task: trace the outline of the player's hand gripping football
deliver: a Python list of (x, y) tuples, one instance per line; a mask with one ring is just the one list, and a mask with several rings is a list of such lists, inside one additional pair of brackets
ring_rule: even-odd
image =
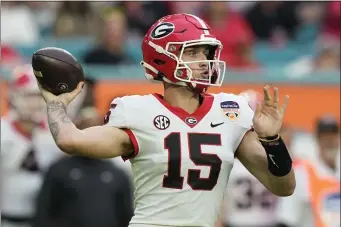
[(263, 89), (264, 93), (264, 98), (261, 103), (258, 103), (255, 112), (253, 119), (253, 124), (255, 132), (257, 133), (259, 137), (263, 137), (276, 136), (280, 131), (285, 111), (288, 105), (289, 98), (288, 94), (285, 98), (283, 105), (281, 107), (279, 100), (279, 95), (278, 88), (274, 87), (273, 90), (273, 98), (270, 94), (269, 89), (270, 88), (267, 84)]
[(42, 87), (39, 82), (37, 82), (42, 95), (46, 103), (58, 102), (62, 102), (63, 103), (65, 107), (80, 93), (84, 84), (84, 82), (80, 82), (77, 86), (72, 92), (66, 93), (61, 94), (57, 96), (43, 88)]

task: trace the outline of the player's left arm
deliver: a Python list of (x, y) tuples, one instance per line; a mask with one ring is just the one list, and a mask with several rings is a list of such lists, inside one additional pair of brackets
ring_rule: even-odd
[(268, 91), (269, 87), (267, 85), (264, 89), (264, 100), (262, 103), (258, 104), (252, 120), (254, 129), (246, 132), (236, 152), (236, 156), (251, 173), (266, 187), (273, 193), (278, 196), (288, 196), (292, 195), (296, 187), (296, 183), (291, 157), (286, 147), (279, 134), (282, 124), (284, 113), (288, 103), (288, 95), (282, 107), (279, 106), (278, 88), (274, 88), (274, 101)]
[[(256, 133), (249, 130), (245, 135), (237, 151), (237, 155), (236, 156), (250, 172), (252, 174), (267, 188), (274, 194), (278, 196), (289, 196), (293, 194), (296, 184), (294, 172), (292, 168), (289, 157), (281, 157), (287, 155), (278, 154), (283, 151), (281, 147), (286, 145), (282, 144), (280, 148), (274, 148), (279, 145), (277, 145), (272, 148), (268, 148), (274, 151), (266, 151), (260, 142)], [(272, 157), (272, 153), (277, 154), (273, 156)], [(279, 173), (274, 173), (277, 171)]]

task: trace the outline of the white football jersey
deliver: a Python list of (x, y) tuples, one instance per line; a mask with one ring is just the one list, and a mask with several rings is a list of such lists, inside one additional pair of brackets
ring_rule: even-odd
[(225, 223), (231, 226), (253, 226), (258, 227), (271, 226), (275, 226), (276, 222), (275, 212), (278, 197), (273, 194), (248, 171), (241, 162), (237, 159), (234, 164), (233, 170), (231, 172), (225, 196), (224, 201), (224, 208), (223, 219)]
[(206, 94), (202, 104), (192, 115), (182, 109), (172, 106), (164, 101), (161, 95), (153, 94), (142, 96), (134, 95), (115, 99), (112, 103), (106, 119), (107, 125), (126, 129), (135, 148), (135, 153), (130, 159), (133, 174), (135, 213), (130, 223), (130, 227), (155, 226), (175, 226), (210, 227), (214, 226), (220, 212), (220, 208), (229, 176), (234, 160), (234, 154), (244, 135), (252, 126), (253, 113), (244, 97), (232, 94), (220, 93), (218, 94)]
[[(29, 138), (18, 132), (18, 130), (14, 127), (13, 120), (7, 116), (1, 119), (1, 147), (0, 160), (1, 186), (0, 190), (1, 204), (1, 212), (7, 215), (28, 217), (34, 214), (34, 204), (36, 200), (36, 195), (42, 183), (42, 170), (46, 168), (57, 158), (56, 153), (58, 152), (60, 157), (61, 152), (55, 144), (51, 135), (48, 129), (42, 130), (36, 130), (32, 138)], [(31, 152), (34, 149), (35, 159), (32, 159)], [(36, 169), (35, 160), (40, 170)]]

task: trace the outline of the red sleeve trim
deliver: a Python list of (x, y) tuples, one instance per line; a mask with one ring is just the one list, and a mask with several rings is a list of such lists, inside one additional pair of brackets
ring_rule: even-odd
[(133, 145), (134, 149), (134, 150), (133, 154), (132, 154), (128, 156), (122, 156), (122, 159), (125, 161), (129, 159), (131, 159), (138, 155), (139, 151), (139, 146), (136, 138), (133, 132), (129, 129), (123, 129), (128, 135)]

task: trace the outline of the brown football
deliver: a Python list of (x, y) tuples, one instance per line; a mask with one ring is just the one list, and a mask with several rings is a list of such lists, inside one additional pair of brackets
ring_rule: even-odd
[(73, 91), (81, 81), (84, 81), (84, 76), (82, 67), (74, 57), (67, 51), (63, 49), (54, 47), (46, 47), (48, 48), (43, 48), (35, 52), (32, 57), (32, 66), (36, 77), (38, 81), (42, 86), (45, 89), (56, 95)]

